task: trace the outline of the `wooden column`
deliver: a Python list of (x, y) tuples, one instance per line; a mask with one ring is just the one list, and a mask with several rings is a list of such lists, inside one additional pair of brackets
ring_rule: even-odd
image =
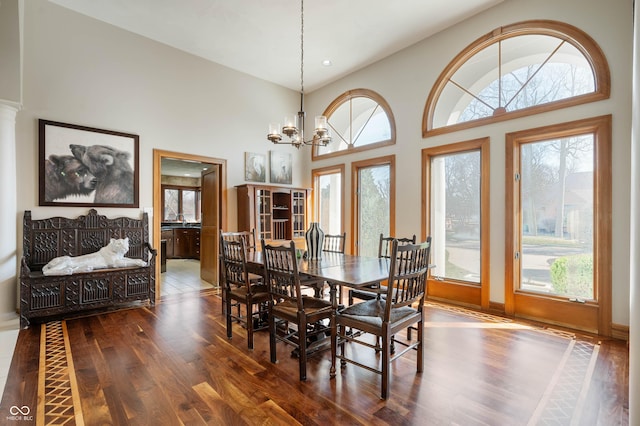
[(630, 263), (631, 267), (630, 276), (630, 318), (629, 337), (630, 341), (629, 358), (630, 365), (629, 380), (629, 425), (640, 424), (640, 214), (640, 88), (640, 9), (636, 3), (634, 25), (632, 91), (632, 130), (631, 153), (631, 236)]

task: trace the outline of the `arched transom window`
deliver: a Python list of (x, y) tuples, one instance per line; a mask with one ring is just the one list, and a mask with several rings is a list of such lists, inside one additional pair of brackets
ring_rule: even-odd
[(423, 118), (423, 137), (476, 126), (484, 124), (598, 100), (609, 97), (610, 85), (609, 69), (605, 57), (598, 45), (584, 32), (567, 24), (553, 21), (527, 21), (496, 29), (475, 41), (465, 49), (445, 68), (433, 88), (427, 101)]
[(327, 108), (324, 113), (327, 118), (333, 140), (325, 147), (315, 147), (313, 151), (313, 158), (334, 156), (389, 145), (395, 143), (395, 122), (389, 106), (385, 100), (377, 93), (367, 89), (356, 89), (344, 93), (334, 100)]

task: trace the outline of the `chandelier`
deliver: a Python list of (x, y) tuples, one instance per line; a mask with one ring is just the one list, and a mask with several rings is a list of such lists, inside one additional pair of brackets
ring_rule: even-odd
[[(327, 124), (327, 118), (324, 116), (316, 116), (314, 132), (310, 139), (305, 140), (304, 131), (304, 122), (306, 114), (304, 111), (304, 0), (301, 0), (301, 34), (300, 38), (301, 42), (300, 83), (300, 110), (297, 114), (287, 115), (284, 120), (284, 124), (280, 130), (280, 123), (270, 123), (267, 139), (276, 144), (288, 144), (299, 148), (303, 145), (314, 146), (326, 146), (331, 140), (331, 138)], [(286, 135), (289, 140), (283, 140), (282, 134)]]

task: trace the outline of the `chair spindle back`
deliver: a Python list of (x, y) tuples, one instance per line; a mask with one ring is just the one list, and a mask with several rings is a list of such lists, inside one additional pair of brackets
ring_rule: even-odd
[(431, 244), (431, 236), (425, 242), (418, 244), (409, 244), (401, 245), (396, 241), (392, 242), (392, 247), (390, 269), (390, 275), (388, 281), (385, 316), (386, 321), (390, 321), (390, 313), (393, 309), (411, 305), (417, 302), (421, 304), (424, 302), (426, 287), (426, 281), (429, 264)]

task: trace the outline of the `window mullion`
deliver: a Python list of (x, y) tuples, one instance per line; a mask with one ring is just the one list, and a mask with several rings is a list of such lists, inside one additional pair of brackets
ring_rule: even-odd
[(538, 73), (542, 69), (565, 42), (564, 43), (564, 39), (548, 56), (530, 77), (523, 83), (521, 87), (514, 95), (505, 105), (505, 108), (509, 106), (521, 92), (531, 81)]
[[(358, 139), (377, 110), (378, 110), (379, 106), (380, 105), (376, 105), (372, 112), (353, 140), (354, 147)], [(353, 127), (353, 126), (354, 125), (350, 126)]]

